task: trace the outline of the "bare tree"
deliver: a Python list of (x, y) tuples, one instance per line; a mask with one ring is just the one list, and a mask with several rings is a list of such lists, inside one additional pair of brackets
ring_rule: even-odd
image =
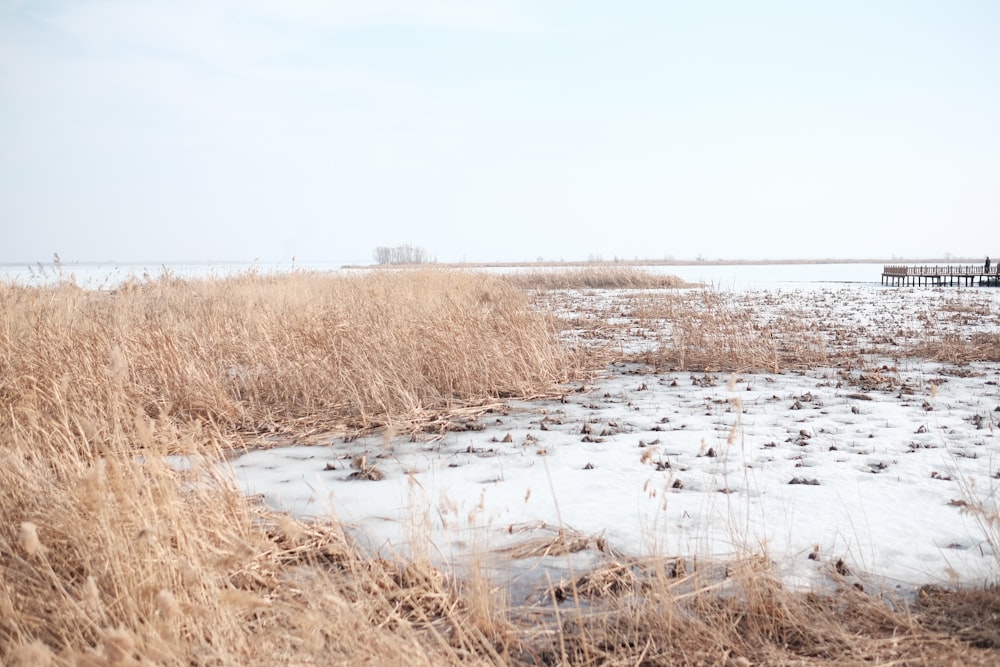
[(373, 255), (377, 264), (421, 264), (431, 262), (430, 256), (424, 248), (407, 244), (394, 247), (380, 246), (375, 249)]

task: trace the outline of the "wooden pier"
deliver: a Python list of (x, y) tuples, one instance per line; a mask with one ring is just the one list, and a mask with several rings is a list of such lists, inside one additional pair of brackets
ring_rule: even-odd
[(990, 265), (988, 272), (984, 263), (979, 265), (948, 265), (940, 266), (898, 265), (885, 265), (882, 274), (882, 285), (898, 286), (1000, 286), (1000, 274), (996, 265)]

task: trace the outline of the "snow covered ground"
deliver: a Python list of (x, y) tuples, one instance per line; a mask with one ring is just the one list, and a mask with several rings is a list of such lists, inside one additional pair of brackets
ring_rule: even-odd
[[(740, 289), (735, 298), (765, 319), (802, 318), (831, 344), (869, 349), (861, 365), (835, 365), (781, 373), (715, 373), (658, 371), (635, 361), (612, 364), (597, 382), (564, 386), (562, 397), (528, 402), (511, 401), (452, 425), (454, 430), (410, 436), (382, 435), (252, 451), (230, 462), (234, 475), (248, 494), (262, 494), (269, 505), (301, 517), (334, 518), (344, 523), (363, 544), (384, 556), (415, 555), (460, 567), (473, 554), (516, 577), (529, 568), (587, 567), (609, 558), (658, 556), (724, 560), (738, 554), (765, 554), (791, 586), (848, 580), (904, 592), (926, 583), (974, 585), (999, 578), (998, 526), (984, 527), (975, 508), (1000, 506), (1000, 445), (996, 433), (1000, 404), (1000, 363), (945, 364), (892, 357), (891, 350), (930, 331), (1000, 333), (1000, 290), (884, 288), (877, 284), (788, 285)], [(613, 312), (621, 349), (641, 349), (652, 340), (615, 302), (633, 295), (593, 291), (561, 295), (560, 316)], [(576, 540), (573, 557), (515, 560), (519, 548), (560, 531)]]

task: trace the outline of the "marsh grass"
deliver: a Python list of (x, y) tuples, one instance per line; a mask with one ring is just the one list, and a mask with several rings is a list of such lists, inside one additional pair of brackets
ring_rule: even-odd
[[(216, 465), (237, 448), (320, 431), (358, 431), (388, 425), (400, 430), (461, 420), (465, 410), (503, 397), (543, 394), (556, 382), (574, 375), (582, 361), (559, 345), (553, 320), (533, 310), (521, 290), (501, 280), (455, 272), (382, 272), (349, 278), (308, 274), (274, 277), (249, 275), (217, 281), (156, 280), (131, 283), (114, 294), (86, 292), (66, 283), (44, 288), (0, 287), (0, 663), (7, 665), (528, 665), (551, 664), (612, 665), (942, 663), (995, 664), (995, 656), (849, 588), (833, 595), (805, 595), (783, 589), (765, 559), (751, 554), (723, 567), (678, 568), (676, 559), (625, 560), (598, 537), (561, 532), (543, 544), (529, 544), (527, 554), (570, 554), (581, 548), (602, 550), (610, 560), (592, 572), (552, 586), (542, 607), (513, 606), (489, 577), (477, 572), (461, 580), (420, 558), (388, 560), (361, 553), (335, 522), (309, 524), (268, 511), (240, 492)], [(747, 320), (708, 298), (707, 306), (723, 310), (714, 322), (742, 335)]]
[(692, 286), (676, 276), (655, 273), (635, 267), (594, 265), (579, 268), (556, 270), (531, 270), (506, 274), (506, 280), (521, 288), (539, 290), (579, 289), (673, 289)]
[(785, 360), (779, 343), (770, 328), (762, 325), (752, 312), (733, 301), (730, 295), (711, 289), (704, 289), (681, 294), (643, 295), (632, 300), (635, 316), (648, 329), (659, 332), (656, 347), (638, 356), (644, 361), (653, 365), (681, 370), (738, 372), (751, 370), (778, 371)]

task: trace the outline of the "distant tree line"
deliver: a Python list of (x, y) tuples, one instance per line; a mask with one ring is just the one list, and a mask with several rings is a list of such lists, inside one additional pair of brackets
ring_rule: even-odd
[(376, 248), (373, 254), (377, 264), (420, 264), (434, 261), (424, 248), (405, 244), (400, 246), (392, 247), (380, 246)]

